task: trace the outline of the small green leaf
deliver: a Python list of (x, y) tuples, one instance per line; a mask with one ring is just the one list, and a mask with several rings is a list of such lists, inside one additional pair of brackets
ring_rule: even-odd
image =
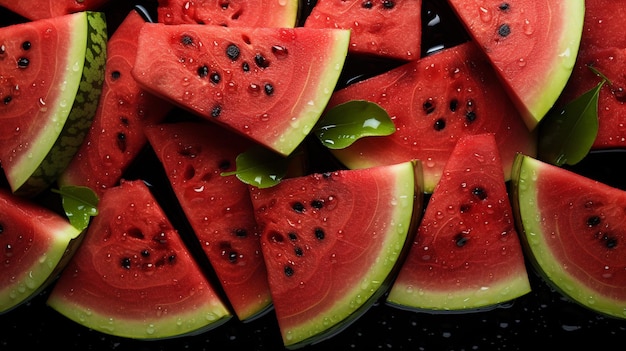
[(606, 77), (594, 68), (590, 67), (602, 79), (596, 86), (569, 103), (562, 109), (553, 111), (545, 118), (540, 127), (538, 154), (540, 159), (558, 166), (565, 164), (573, 165), (579, 162), (587, 155), (595, 140), (598, 130), (598, 98), (600, 90), (607, 81)]
[(247, 184), (255, 186), (259, 188), (266, 188), (278, 184), (287, 173), (289, 159), (267, 149), (260, 147), (254, 147), (238, 155), (236, 159), (236, 170), (231, 172), (224, 172), (220, 174), (224, 176), (236, 175), (238, 179)]
[(376, 103), (362, 100), (354, 100), (335, 106), (324, 114), (318, 122), (313, 132), (322, 143), (329, 149), (340, 149), (348, 147), (357, 140), (363, 137), (372, 136), (384, 136), (392, 134), (395, 130), (395, 126), (386, 111)]
[(53, 189), (52, 191), (61, 195), (63, 208), (71, 224), (78, 229), (82, 231), (88, 226), (90, 219), (98, 214), (98, 209), (97, 207), (99, 199), (96, 193), (88, 187), (82, 186), (65, 186), (60, 188), (60, 190)]

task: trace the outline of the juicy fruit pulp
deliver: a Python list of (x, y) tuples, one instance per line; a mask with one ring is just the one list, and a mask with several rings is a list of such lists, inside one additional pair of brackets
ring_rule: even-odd
[(228, 1), (208, 0), (158, 0), (158, 22), (170, 25), (190, 23), (231, 27), (265, 27), (286, 28), (295, 27), (298, 13), (298, 0), (232, 0)]
[(335, 87), (347, 53), (349, 34), (348, 30), (292, 28), (230, 28), (216, 26), (145, 24), (140, 33), (138, 54), (133, 71), (136, 80), (147, 89), (209, 120), (230, 128), (281, 154), (288, 155), (299, 145), (316, 123)]
[(0, 0), (0, 7), (4, 7), (28, 19), (33, 20), (45, 19), (84, 11), (95, 10), (108, 1), (109, 0), (23, 0)]
[(92, 124), (83, 142), (66, 168), (59, 176), (58, 182), (60, 186), (73, 185), (88, 186), (99, 195), (106, 189), (117, 184), (123, 173), (143, 148), (147, 141), (143, 131), (144, 126), (161, 122), (173, 107), (171, 104), (144, 91), (133, 79), (131, 72), (137, 52), (137, 33), (145, 21), (137, 11), (131, 10), (109, 39), (107, 46), (107, 57), (104, 81), (102, 91)]
[(406, 0), (402, 1), (388, 0), (377, 1), (365, 0), (318, 0), (304, 23), (304, 27), (315, 28), (340, 28), (352, 30), (349, 52), (358, 55), (377, 56), (400, 60), (415, 60), (420, 57), (421, 43), (421, 0)]
[(99, 213), (89, 227), (81, 246), (59, 278), (48, 298), (48, 304), (62, 314), (80, 324), (103, 333), (137, 339), (163, 339), (198, 333), (222, 324), (231, 317), (229, 313), (159, 206), (144, 183), (140, 180), (122, 182), (119, 186), (107, 189), (100, 201)]
[(3, 265), (0, 277), (0, 314), (8, 311), (29, 300), (48, 285), (64, 267), (76, 246), (76, 242), (69, 244), (80, 236), (80, 231), (75, 228), (63, 217), (47, 208), (16, 196), (0, 188), (0, 245), (3, 249)]
[(624, 210), (626, 206), (626, 192), (527, 156), (520, 155), (516, 160), (513, 176), (513, 203), (518, 215), (519, 225), (523, 232), (522, 237), (527, 256), (546, 280), (559, 291), (580, 304), (598, 312), (618, 318), (626, 318), (626, 257), (623, 253), (623, 244), (626, 239), (626, 233), (623, 226)]
[(362, 170), (340, 171), (286, 179), (274, 187), (262, 189), (251, 188), (251, 195), (261, 235), (261, 242), (276, 314), (285, 346), (296, 348), (330, 336), (356, 318), (383, 293), (401, 256), (409, 233), (412, 229), (413, 215), (421, 211), (421, 192), (419, 180), (419, 169), (413, 161), (405, 163)]
[(106, 22), (102, 13), (82, 12), (76, 14), (14, 25), (0, 29), (0, 95), (3, 102), (0, 106), (3, 133), (0, 140), (0, 161), (12, 190), (27, 195), (37, 194), (51, 184), (65, 167), (82, 141), (93, 116), (101, 90), (104, 62), (106, 54)]
[(441, 176), (444, 164), (459, 138), (465, 135), (494, 132), (501, 157), (505, 178), (509, 178), (511, 165), (517, 151), (535, 154), (535, 137), (526, 128), (521, 118), (502, 89), (492, 69), (478, 48), (473, 43), (469, 42), (433, 54), (414, 62), (408, 63), (382, 74), (353, 84), (336, 92), (329, 103), (329, 108), (351, 100), (365, 100), (375, 102), (385, 109), (396, 126), (396, 132), (389, 136), (361, 139), (345, 149), (333, 150), (333, 154), (349, 168), (363, 168), (379, 165), (403, 162), (413, 159), (420, 159), (424, 165), (424, 190), (431, 193)]
[(471, 36), (487, 55), (512, 99), (521, 113), (528, 128), (532, 130), (553, 106), (570, 77), (576, 58), (581, 38), (585, 8), (585, 0), (542, 0), (538, 1), (466, 0), (449, 0), (450, 4), (466, 27)]
[(396, 306), (410, 309), (444, 311), (463, 311), (495, 307), (529, 292), (530, 288), (521, 247), (515, 228), (515, 223), (508, 197), (494, 134), (481, 134), (461, 137), (444, 168), (443, 176), (430, 198), (413, 244), (386, 301)]
[(260, 242), (247, 185), (233, 176), (221, 176), (223, 172), (233, 171), (236, 167), (236, 157), (254, 145), (241, 136), (225, 131), (217, 125), (207, 122), (180, 122), (163, 124), (146, 128), (145, 133), (163, 166), (172, 187), (194, 232), (219, 279), (231, 305), (240, 320), (248, 320), (256, 317), (270, 306), (271, 298), (266, 277), (267, 273), (261, 252)]

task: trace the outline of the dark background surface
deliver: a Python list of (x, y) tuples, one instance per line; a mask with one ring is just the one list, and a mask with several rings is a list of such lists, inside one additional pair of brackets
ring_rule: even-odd
[[(623, 350), (626, 339), (626, 321), (605, 317), (570, 302), (549, 288), (529, 267), (532, 292), (514, 301), (511, 305), (489, 311), (460, 314), (432, 314), (400, 310), (378, 302), (363, 316), (338, 335), (303, 350), (527, 350), (535, 347), (566, 349), (579, 349), (590, 344), (601, 350)], [(279, 331), (272, 311), (251, 322), (243, 323), (234, 319), (215, 329), (196, 336), (160, 341), (138, 341), (114, 337), (89, 330), (60, 315), (45, 304), (48, 291), (44, 291), (30, 302), (0, 317), (0, 351), (8, 351), (29, 349), (94, 350), (133, 350), (283, 350)], [(424, 0), (423, 19), (423, 51), (454, 45), (468, 38), (442, 1)], [(625, 152), (601, 152), (590, 155), (572, 170), (626, 190), (626, 181), (620, 171), (626, 157)], [(151, 182), (159, 199), (166, 203), (174, 203), (159, 165), (151, 151), (147, 148), (139, 161), (128, 171), (127, 178), (142, 178)], [(153, 14), (157, 1), (134, 1), (112, 0), (105, 9), (111, 32), (136, 3), (143, 5)], [(344, 75), (343, 83), (392, 66), (396, 63), (368, 61), (353, 65)], [(0, 24), (5, 25), (25, 20), (0, 8)], [(180, 219), (179, 209), (164, 206), (178, 226), (187, 226)], [(304, 3), (304, 14), (314, 3)], [(324, 155), (320, 154), (318, 165), (324, 165)]]

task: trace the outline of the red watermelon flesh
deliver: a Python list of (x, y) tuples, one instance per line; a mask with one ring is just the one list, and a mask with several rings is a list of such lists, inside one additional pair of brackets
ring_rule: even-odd
[(110, 188), (105, 192), (99, 203), (99, 213), (91, 223), (80, 247), (57, 281), (48, 298), (48, 304), (66, 317), (88, 328), (111, 335), (139, 339), (163, 339), (198, 333), (217, 326), (229, 319), (230, 314), (199, 266), (188, 251), (177, 231), (171, 224), (143, 181), (122, 181), (119, 186)]
[(464, 24), (471, 36), (487, 55), (512, 100), (520, 111), (529, 129), (533, 129), (554, 105), (571, 74), (579, 47), (583, 25), (585, 8), (585, 0), (544, 0), (522, 1), (482, 0), (447, 0)]
[(190, 24), (184, 25), (145, 24), (139, 35), (139, 51), (132, 74), (144, 88), (185, 108), (204, 118), (236, 131), (281, 154), (288, 155), (303, 141), (319, 118), (334, 89), (342, 69), (347, 53), (349, 34), (348, 30), (297, 28), (243, 28), (197, 25)]
[(137, 34), (145, 21), (139, 13), (132, 9), (108, 41), (104, 83), (101, 97), (90, 129), (83, 142), (70, 163), (58, 180), (60, 185), (77, 185), (88, 186), (99, 195), (106, 189), (117, 184), (125, 170), (147, 142), (143, 130), (144, 126), (160, 122), (173, 107), (170, 103), (151, 94), (141, 88), (135, 81), (131, 74), (137, 52)]
[(96, 10), (110, 0), (0, 0), (0, 6), (8, 9), (28, 19), (33, 20), (44, 19), (83, 11)]
[(494, 133), (501, 157), (505, 178), (509, 178), (511, 166), (516, 152), (536, 153), (535, 135), (528, 131), (521, 117), (508, 98), (489, 63), (479, 49), (471, 41), (441, 51), (366, 80), (358, 82), (336, 92), (329, 103), (329, 108), (350, 100), (367, 100), (377, 103), (387, 111), (396, 126), (396, 132), (389, 136), (361, 139), (345, 149), (333, 150), (333, 154), (349, 168), (364, 168), (376, 165), (397, 163), (417, 158), (422, 161), (424, 172), (424, 190), (430, 193), (441, 176), (444, 165), (457, 142), (464, 135)]
[(529, 260), (550, 285), (577, 303), (597, 312), (617, 318), (626, 318), (626, 255), (624, 251), (626, 236), (624, 213), (626, 206), (626, 192), (564, 169), (521, 154), (516, 161), (513, 177), (512, 197), (522, 233), (523, 243)]
[(205, 24), (232, 27), (268, 27), (287, 28), (296, 26), (299, 4), (298, 0), (227, 0), (159, 0), (157, 9), (158, 21), (167, 24)]
[(266, 270), (262, 255), (257, 228), (247, 185), (233, 177), (221, 176), (222, 172), (234, 171), (236, 164), (236, 157), (253, 145), (248, 140), (210, 123), (180, 122), (179, 123), (163, 124), (146, 128), (146, 135), (163, 166), (174, 191), (204, 251), (212, 265), (235, 312), (240, 320), (248, 320), (257, 316), (268, 308), (271, 303)]
[(394, 306), (410, 309), (442, 311), (463, 311), (495, 307), (529, 292), (530, 288), (522, 251), (504, 179), (497, 145), (493, 134), (481, 134), (463, 137), (459, 140), (444, 168), (443, 176), (429, 200), (414, 242), (387, 299)]
[(408, 233), (421, 210), (421, 190), (413, 180), (420, 175), (413, 162), (359, 170), (348, 170), (284, 179), (276, 186), (262, 189), (250, 188), (257, 222), (261, 231), (261, 243), (276, 315), (285, 345), (290, 349), (303, 346), (333, 335), (358, 317), (384, 292), (405, 247)]
[(12, 194), (4, 189), (0, 189), (0, 245), (3, 249), (2, 275), (0, 273), (0, 315), (28, 301), (55, 279), (57, 275), (64, 267), (78, 245), (81, 232), (70, 224), (66, 218), (40, 205)]
[(401, 60), (416, 60), (420, 57), (421, 43), (421, 0), (318, 0), (304, 23), (304, 27), (317, 28), (339, 28), (350, 29), (352, 32), (349, 51), (353, 54), (371, 56), (378, 56)]
[(584, 26), (579, 53), (575, 69), (556, 106), (561, 107), (594, 87), (600, 82), (600, 78), (587, 67), (591, 65), (608, 78), (611, 84), (605, 84), (600, 91), (598, 103), (598, 134), (591, 149), (598, 149), (621, 148), (626, 146), (626, 73), (624, 69), (626, 62), (626, 35), (615, 35), (623, 30), (623, 20), (626, 15), (626, 3), (619, 1), (594, 1), (586, 1), (586, 9)]

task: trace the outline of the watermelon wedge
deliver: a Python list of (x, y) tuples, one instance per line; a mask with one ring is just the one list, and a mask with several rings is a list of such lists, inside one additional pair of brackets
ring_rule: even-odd
[(0, 314), (7, 312), (26, 302), (49, 285), (63, 269), (78, 246), (82, 238), (81, 232), (70, 224), (67, 219), (45, 207), (17, 196), (4, 189), (0, 189), (0, 245), (3, 249), (3, 267), (0, 276)]
[(74, 13), (98, 9), (110, 0), (0, 0), (0, 6), (8, 9), (30, 20), (35, 20), (44, 19), (61, 16)]
[(247, 185), (234, 177), (221, 176), (221, 173), (235, 170), (237, 156), (254, 145), (249, 140), (225, 130), (219, 126), (209, 122), (191, 122), (165, 123), (145, 128), (145, 133), (157, 156), (161, 162), (174, 192), (201, 246), (214, 269), (231, 305), (240, 320), (247, 321), (259, 316), (271, 306), (271, 298), (267, 280), (267, 275), (251, 201)]
[(410, 251), (387, 298), (387, 302), (400, 308), (430, 311), (458, 312), (493, 308), (510, 301), (529, 292), (530, 288), (523, 255), (502, 171), (499, 153), (493, 134), (477, 134), (460, 139), (445, 166), (443, 176), (429, 200), (421, 223)]
[(412, 230), (412, 222), (421, 214), (421, 198), (419, 163), (407, 162), (399, 164), (360, 170), (347, 170), (286, 179), (273, 187), (260, 189), (252, 187), (251, 194), (256, 219), (261, 231), (261, 243), (276, 315), (285, 347), (295, 349), (322, 340), (337, 333), (357, 318), (385, 292), (394, 274), (397, 263), (401, 261), (408, 235)]
[(553, 106), (567, 83), (575, 63), (581, 39), (585, 12), (585, 0), (502, 1), (498, 0), (447, 0), (464, 24), (470, 35), (488, 56), (513, 101), (521, 113), (528, 128), (532, 131)]
[(0, 98), (2, 102), (0, 106), (0, 163), (13, 191), (28, 196), (36, 195), (52, 184), (69, 162), (84, 138), (95, 112), (103, 83), (107, 36), (105, 14), (96, 12), (82, 12), (74, 14), (18, 24), (0, 28)]
[(123, 181), (119, 186), (109, 188), (99, 201), (99, 213), (90, 224), (80, 248), (72, 258), (54, 286), (48, 297), (48, 305), (63, 315), (79, 324), (102, 333), (128, 338), (147, 340), (171, 338), (197, 334), (220, 325), (230, 319), (230, 313), (189, 252), (175, 228), (171, 224), (143, 181)]
[(288, 155), (298, 146), (311, 130), (323, 111), (334, 89), (346, 58), (349, 40), (349, 30), (294, 28), (243, 28), (197, 25), (167, 25), (146, 23), (139, 34), (138, 53), (132, 73), (139, 84), (149, 91), (193, 112), (202, 117), (227, 127), (281, 154)]
[(626, 319), (626, 257), (624, 253), (626, 237), (624, 225), (624, 209), (626, 205), (626, 192), (525, 155), (520, 154), (516, 159), (512, 181), (512, 198), (527, 255), (533, 265), (549, 284), (571, 300), (589, 309), (612, 317)]

